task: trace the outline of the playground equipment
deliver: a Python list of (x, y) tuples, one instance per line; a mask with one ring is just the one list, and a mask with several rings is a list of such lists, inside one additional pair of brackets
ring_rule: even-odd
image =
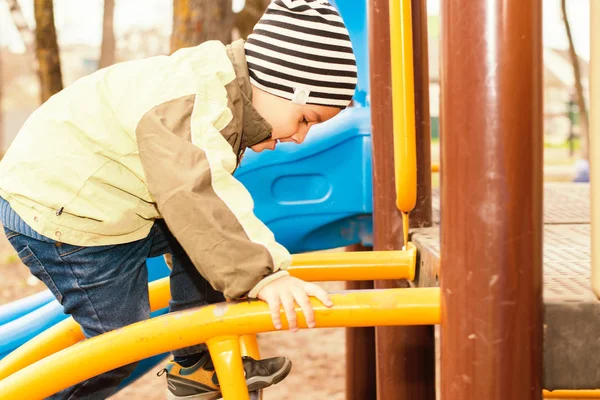
[[(442, 185), (443, 226), (460, 227), (460, 232), (443, 230), (441, 240), (438, 227), (413, 230), (408, 253), (418, 246), (420, 257), (418, 272), (406, 264), (392, 265), (389, 258), (374, 266), (373, 259), (360, 265), (347, 257), (359, 257), (369, 253), (344, 255), (297, 255), (292, 273), (307, 279), (381, 279), (408, 278), (419, 286), (436, 284), (441, 254), (444, 262), (441, 292), (436, 288), (368, 290), (334, 295), (334, 308), (327, 309), (314, 302), (318, 327), (341, 326), (419, 326), (441, 323), (442, 329), (442, 398), (481, 399), (534, 399), (542, 396), (541, 206), (540, 103), (541, 82), (535, 72), (541, 61), (533, 56), (541, 51), (540, 3), (518, 4), (507, 2), (497, 9), (487, 3), (462, 0), (443, 4), (445, 60), (443, 78), (449, 83), (444, 91), (442, 122), (444, 128)], [(248, 399), (239, 359), (241, 354), (259, 354), (253, 334), (272, 329), (267, 307), (259, 302), (223, 304), (163, 316), (72, 345), (83, 337), (75, 323), (63, 321), (0, 362), (0, 398), (18, 398), (25, 388), (34, 388), (27, 394), (35, 398), (126, 363), (164, 353), (170, 349), (206, 341), (215, 360), (225, 399)], [(290, 247), (312, 249), (327, 245), (321, 239), (334, 236), (337, 246), (370, 239), (369, 207), (336, 211), (335, 204), (343, 200), (329, 184), (333, 175), (323, 175), (322, 170), (298, 170), (312, 183), (304, 199), (279, 197), (288, 195), (292, 181), (279, 177), (253, 187), (248, 171), (259, 164), (266, 168), (288, 159), (303, 160), (307, 169), (317, 156), (346, 146), (364, 155), (368, 148), (368, 108), (346, 110), (339, 120), (343, 128), (334, 132), (335, 146), (322, 145), (328, 141), (318, 136), (301, 157), (284, 145), (275, 155), (273, 164), (249, 156), (248, 169), (240, 168), (240, 178), (257, 193), (269, 193), (274, 197), (257, 200), (257, 212), (270, 201), (302, 211), (302, 218), (317, 212), (317, 203), (327, 210), (317, 217), (322, 225), (300, 226), (298, 238), (284, 237)], [(546, 347), (544, 357), (561, 354), (560, 361), (572, 368), (570, 351), (579, 356), (583, 352), (571, 347), (585, 342), (567, 340), (558, 333), (572, 336), (585, 325), (589, 345), (599, 337), (589, 317), (600, 310), (596, 297), (591, 300), (587, 291), (586, 300), (571, 307), (571, 330), (559, 331), (551, 313), (566, 311), (564, 298), (546, 303), (545, 323), (550, 328), (546, 338), (564, 347)], [(556, 370), (556, 357), (544, 362), (545, 371), (562, 371), (561, 378), (592, 390), (595, 367), (587, 365), (589, 372)], [(434, 382), (413, 375), (411, 399), (430, 399), (430, 392), (421, 389)], [(391, 22), (402, 16), (405, 35), (412, 15), (405, 0), (401, 10), (393, 0), (390, 9)], [(396, 132), (396, 153), (406, 153), (414, 128)], [(163, 285), (162, 294), (151, 297), (153, 310), (167, 305), (168, 285), (158, 280), (155, 286)], [(593, 390), (544, 392), (548, 396), (581, 397), (597, 394)], [(396, 169), (399, 196), (419, 187), (419, 173), (411, 189)], [(271, 222), (279, 239), (286, 213), (278, 210)], [(551, 389), (558, 387), (555, 375), (545, 375), (543, 385)], [(449, 17), (459, 11), (469, 22), (469, 29)], [(352, 193), (359, 193), (357, 204), (364, 204), (366, 192), (357, 185)], [(564, 226), (544, 228), (559, 240)], [(356, 168), (356, 178), (372, 183), (364, 169)], [(85, 368), (61, 374), (74, 361)], [(474, 104), (479, 107), (480, 115), (464, 117)], [(412, 171), (429, 168), (429, 162), (416, 165), (407, 165)], [(598, 353), (593, 347), (581, 347), (587, 357)], [(492, 23), (500, 18), (508, 25), (501, 29)], [(513, 69), (522, 81), (511, 83)], [(409, 204), (401, 211), (421, 212)], [(391, 255), (396, 262), (402, 254), (410, 256), (406, 251)], [(600, 10), (593, 6), (591, 18), (597, 18)], [(450, 52), (459, 42), (464, 52)], [(522, 47), (505, 56), (516, 42)], [(412, 155), (422, 150), (414, 143)], [(92, 358), (100, 363), (79, 363)], [(177, 329), (164, 330), (166, 322)], [(477, 41), (485, 37), (488, 48)], [(597, 140), (592, 143), (599, 155)], [(533, 88), (522, 93), (520, 87)], [(459, 58), (469, 53), (473, 58)]]

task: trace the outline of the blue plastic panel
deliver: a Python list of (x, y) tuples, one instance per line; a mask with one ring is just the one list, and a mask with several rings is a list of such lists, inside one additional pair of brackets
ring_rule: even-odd
[(4, 305), (0, 306), (0, 326), (11, 321), (21, 317), (26, 314), (37, 309), (55, 299), (50, 290), (45, 290), (43, 291), (23, 298)]
[(334, 248), (359, 242), (371, 244), (372, 216), (371, 148), (370, 125), (370, 110), (366, 108), (349, 108), (332, 120), (312, 128), (304, 144), (298, 145), (289, 143), (279, 144), (276, 150), (259, 153), (248, 152), (235, 175), (249, 190), (255, 202), (255, 213), (274, 233), (277, 240), (293, 253)]
[(29, 313), (1, 326), (0, 327), (0, 354), (5, 354), (9, 353), (24, 343), (67, 317), (63, 312), (62, 306), (56, 301), (52, 301)]

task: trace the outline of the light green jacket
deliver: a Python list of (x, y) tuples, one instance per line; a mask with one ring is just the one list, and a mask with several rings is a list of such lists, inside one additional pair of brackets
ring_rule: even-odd
[(292, 261), (288, 251), (276, 242), (272, 233), (254, 214), (252, 198), (243, 185), (232, 176), (245, 148), (269, 138), (272, 128), (253, 108), (250, 100), (252, 95), (242, 41), (226, 46), (215, 40), (194, 47), (180, 50), (173, 54), (117, 64), (82, 78), (48, 100), (27, 120), (0, 164), (0, 194), (23, 220), (40, 234), (68, 244), (88, 246), (126, 243), (146, 238), (155, 219), (163, 218), (202, 275), (229, 298), (254, 297), (263, 285), (281, 275)]

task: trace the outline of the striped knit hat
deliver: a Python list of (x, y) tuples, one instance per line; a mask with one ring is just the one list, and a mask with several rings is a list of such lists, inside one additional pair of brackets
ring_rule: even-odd
[(357, 73), (356, 62), (348, 32), (342, 19), (336, 9), (326, 0), (274, 0), (268, 7), (264, 15), (256, 25), (246, 41), (245, 48), (251, 83), (260, 89), (298, 104), (312, 104), (345, 108), (352, 101), (357, 81)]

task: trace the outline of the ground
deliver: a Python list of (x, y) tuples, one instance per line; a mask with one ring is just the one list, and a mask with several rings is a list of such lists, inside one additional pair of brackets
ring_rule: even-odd
[[(304, 330), (297, 333), (283, 332), (264, 334), (259, 336), (261, 355), (265, 357), (284, 355), (292, 359), (293, 367), (290, 376), (279, 384), (265, 391), (264, 400), (299, 399), (316, 399), (345, 400), (345, 329), (319, 329), (317, 330)], [(45, 289), (44, 285), (31, 275), (26, 267), (21, 264), (3, 234), (0, 235), (0, 306), (25, 296)], [(149, 400), (165, 398), (165, 378), (156, 376), (157, 368), (111, 398), (114, 400), (139, 399)], [(567, 180), (572, 169), (564, 155), (564, 151), (547, 149), (545, 154), (546, 164), (546, 175), (553, 175), (553, 180)], [(322, 284), (329, 291), (343, 290), (344, 286), (340, 281)], [(432, 160), (437, 163), (439, 150), (435, 144), (432, 148)]]

